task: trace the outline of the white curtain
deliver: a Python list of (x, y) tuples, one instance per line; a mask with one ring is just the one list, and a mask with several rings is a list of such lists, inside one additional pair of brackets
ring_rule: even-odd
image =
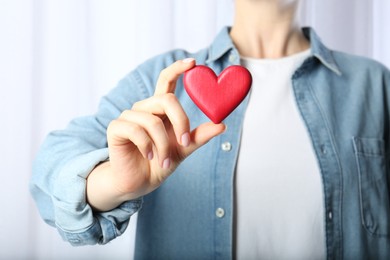
[[(64, 127), (71, 118), (95, 112), (100, 97), (115, 85), (117, 81), (138, 64), (153, 55), (175, 48), (184, 48), (193, 51), (207, 46), (222, 26), (231, 24), (233, 11), (233, 0), (154, 0), (0, 0), (0, 109), (1, 113), (0, 142), (1, 151), (0, 162), (1, 185), (0, 208), (0, 259), (132, 259), (135, 221), (132, 221), (126, 234), (105, 246), (74, 248), (63, 242), (55, 230), (42, 222), (28, 192), (28, 182), (31, 172), (31, 162), (45, 135), (51, 130)], [(390, 2), (385, 0), (305, 0), (301, 12), (302, 23), (314, 27), (327, 45), (335, 49), (374, 58), (390, 67), (390, 35), (387, 30), (390, 26)]]

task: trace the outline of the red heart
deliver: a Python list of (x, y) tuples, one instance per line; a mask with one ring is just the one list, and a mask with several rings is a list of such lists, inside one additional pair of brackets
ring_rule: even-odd
[(251, 73), (245, 68), (241, 66), (235, 65), (228, 67), (222, 71), (220, 75), (217, 77), (213, 70), (206, 66), (198, 65), (184, 73), (184, 85), (188, 94), (193, 101), (200, 109), (207, 116), (216, 124), (221, 122), (239, 105), (249, 92), (252, 81)]

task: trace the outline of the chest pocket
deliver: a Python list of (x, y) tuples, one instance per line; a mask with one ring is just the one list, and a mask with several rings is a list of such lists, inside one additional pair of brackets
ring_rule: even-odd
[(379, 236), (390, 236), (390, 210), (389, 187), (389, 177), (386, 153), (385, 152), (385, 144), (383, 140), (370, 138), (362, 138), (354, 137), (353, 140), (355, 154), (358, 166), (359, 182), (362, 224), (369, 233)]

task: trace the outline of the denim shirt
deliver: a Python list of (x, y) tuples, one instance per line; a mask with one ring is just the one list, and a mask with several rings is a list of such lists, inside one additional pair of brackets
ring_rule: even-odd
[[(234, 173), (239, 151), (241, 130), (248, 99), (244, 100), (238, 108), (224, 121), (228, 130), (202, 147), (185, 160), (162, 186), (150, 194), (136, 200), (126, 202), (109, 212), (95, 213), (85, 201), (86, 177), (98, 163), (108, 158), (106, 131), (109, 122), (118, 117), (123, 110), (131, 108), (133, 103), (153, 95), (156, 81), (161, 70), (180, 58), (194, 57), (197, 63), (209, 66), (218, 74), (227, 66), (240, 63), (239, 54), (229, 35), (229, 28), (225, 27), (218, 35), (210, 47), (195, 53), (189, 53), (183, 50), (175, 50), (148, 60), (126, 76), (112, 91), (102, 98), (98, 111), (95, 115), (73, 119), (66, 129), (50, 133), (43, 144), (34, 163), (30, 189), (42, 216), (47, 223), (56, 227), (64, 240), (69, 241), (72, 245), (105, 244), (124, 232), (132, 215), (138, 211), (138, 216), (135, 259), (230, 259), (234, 257)], [(296, 102), (310, 137), (322, 176), (325, 212), (324, 216), (327, 259), (390, 259), (390, 192), (389, 149), (390, 73), (383, 65), (371, 60), (330, 50), (325, 47), (312, 29), (305, 27), (304, 32), (311, 43), (311, 55), (294, 74), (291, 80)], [(193, 103), (184, 90), (181, 76), (177, 84), (176, 94), (190, 119), (192, 128), (208, 120)]]

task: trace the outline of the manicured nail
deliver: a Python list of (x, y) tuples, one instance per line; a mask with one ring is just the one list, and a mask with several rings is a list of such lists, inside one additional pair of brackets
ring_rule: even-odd
[(148, 158), (148, 160), (152, 160), (153, 158), (153, 151), (150, 151), (147, 156)]
[(189, 63), (195, 60), (194, 58), (185, 58), (187, 59), (183, 59), (182, 62), (185, 63)]
[(170, 163), (171, 163), (169, 158), (166, 158), (163, 162), (163, 168), (165, 169), (169, 169), (170, 165)]
[(182, 146), (187, 147), (189, 146), (190, 142), (190, 134), (188, 132), (184, 133), (181, 137), (181, 142)]

